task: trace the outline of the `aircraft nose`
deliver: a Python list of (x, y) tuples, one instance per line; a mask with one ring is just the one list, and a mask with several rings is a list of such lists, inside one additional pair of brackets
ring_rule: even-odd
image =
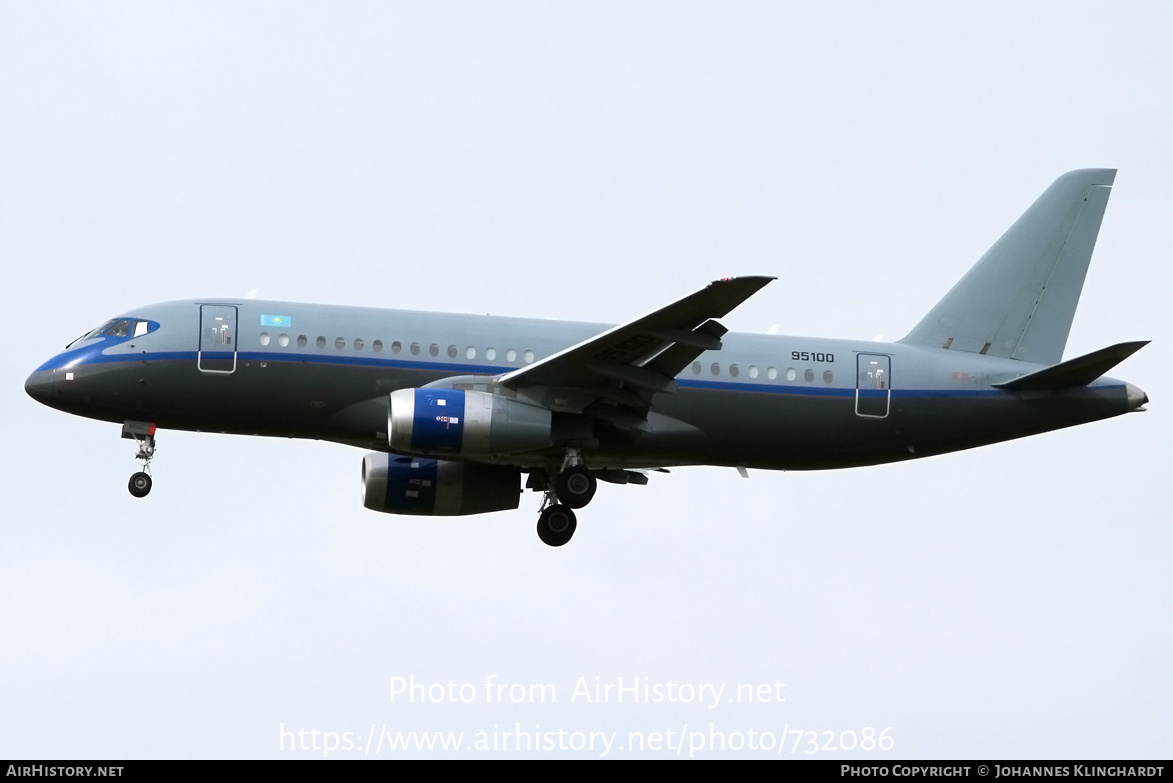
[(56, 372), (50, 371), (34, 371), (26, 380), (24, 386), (26, 393), (35, 400), (43, 404), (51, 405), (51, 401), (61, 393), (60, 382)]

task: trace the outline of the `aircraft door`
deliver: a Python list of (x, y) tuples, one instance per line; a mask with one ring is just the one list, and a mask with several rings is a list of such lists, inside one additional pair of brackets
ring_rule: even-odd
[(236, 368), (237, 307), (229, 305), (200, 305), (200, 332), (197, 364), (199, 371), (207, 373), (231, 374)]
[(886, 355), (868, 354), (857, 354), (857, 376), (856, 411), (857, 415), (865, 417), (883, 418), (888, 415), (889, 409), (891, 385), (890, 380), (890, 357)]

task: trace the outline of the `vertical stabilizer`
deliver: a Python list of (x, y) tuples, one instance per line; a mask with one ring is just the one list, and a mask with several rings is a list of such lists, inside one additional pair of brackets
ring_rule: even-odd
[(1115, 175), (1114, 169), (1089, 169), (1070, 172), (1056, 180), (900, 343), (979, 353), (1049, 365), (1060, 362)]

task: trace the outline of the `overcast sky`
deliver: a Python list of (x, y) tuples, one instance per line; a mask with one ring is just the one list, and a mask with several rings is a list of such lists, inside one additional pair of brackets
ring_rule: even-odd
[[(5, 511), (0, 529), (0, 758), (322, 757), (326, 731), (354, 746), (330, 757), (363, 757), (372, 732), (464, 732), (460, 752), (409, 752), (420, 756), (667, 757), (676, 750), (631, 747), (628, 734), (787, 737), (783, 758), (812, 749), (795, 732), (818, 732), (818, 758), (1170, 758), (1173, 747), (1169, 485), (1173, 98), (1173, 7), (1166, 3), (294, 3), (0, 3), (0, 258), (10, 339), (3, 370)], [(568, 547), (550, 550), (534, 534), (539, 495), (527, 494), (519, 511), (456, 519), (397, 518), (363, 510), (359, 494), (360, 451), (332, 444), (162, 431), (150, 497), (136, 501), (125, 491), (135, 451), (116, 426), (56, 413), (24, 395), (25, 376), (80, 333), (145, 303), (258, 292), (263, 299), (624, 322), (729, 274), (765, 274), (779, 278), (723, 321), (737, 331), (898, 340), (1060, 173), (1088, 166), (1120, 169), (1065, 356), (1136, 338), (1155, 341), (1112, 372), (1149, 392), (1151, 410), (1036, 438), (898, 465), (814, 474), (682, 468), (640, 487), (602, 486)], [(594, 702), (574, 693), (581, 683), (674, 685), (674, 703)], [(473, 699), (423, 704), (390, 697), (394, 678), (470, 686)], [(488, 682), (553, 686), (554, 703), (490, 703)], [(515, 727), (572, 744), (596, 731), (595, 748), (516, 750)], [(704, 746), (696, 755), (740, 758), (779, 753)], [(770, 701), (737, 702), (738, 686), (766, 684)], [(842, 749), (886, 730), (891, 750)]]

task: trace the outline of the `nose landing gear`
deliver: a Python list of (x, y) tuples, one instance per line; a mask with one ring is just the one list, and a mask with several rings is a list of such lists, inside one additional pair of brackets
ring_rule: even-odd
[(143, 497), (149, 493), (153, 483), (150, 475), (143, 471), (133, 473), (128, 483), (129, 492), (135, 497)]
[(140, 422), (126, 421), (123, 426), (122, 437), (135, 439), (140, 447), (134, 457), (142, 463), (142, 470), (133, 474), (128, 483), (128, 491), (136, 498), (144, 497), (150, 492), (153, 482), (149, 473), (150, 463), (153, 458), (156, 446), (155, 435), (155, 425), (147, 422)]

